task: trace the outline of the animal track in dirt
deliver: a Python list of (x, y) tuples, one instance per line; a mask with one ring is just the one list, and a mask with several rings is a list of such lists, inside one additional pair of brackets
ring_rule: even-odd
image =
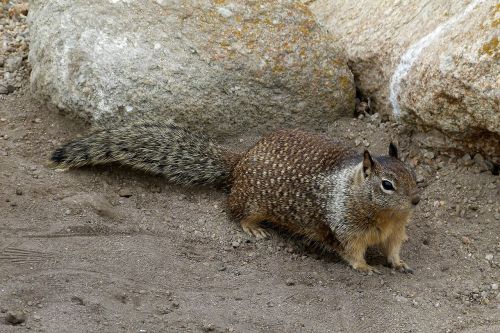
[(4, 263), (23, 264), (31, 264), (43, 262), (47, 261), (53, 258), (53, 254), (40, 251), (26, 249), (15, 247), (10, 246), (0, 249), (0, 265), (3, 261)]

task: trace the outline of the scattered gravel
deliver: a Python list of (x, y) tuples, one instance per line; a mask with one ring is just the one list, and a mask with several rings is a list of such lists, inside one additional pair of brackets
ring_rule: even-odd
[(28, 10), (28, 1), (10, 1), (0, 1), (0, 94), (9, 94), (19, 89), (26, 80), (24, 80), (29, 74), (30, 68), (27, 60), (28, 56), (29, 35), (26, 17)]

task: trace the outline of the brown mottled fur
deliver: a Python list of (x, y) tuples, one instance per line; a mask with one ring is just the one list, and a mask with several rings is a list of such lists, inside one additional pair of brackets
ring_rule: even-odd
[[(299, 235), (334, 250), (338, 249), (338, 242), (332, 234), (326, 223), (326, 197), (321, 185), (321, 180), (325, 172), (339, 166), (339, 162), (347, 158), (357, 156), (354, 152), (339, 142), (321, 135), (298, 131), (278, 131), (262, 138), (257, 144), (244, 154), (232, 173), (233, 181), (228, 201), (229, 208), (234, 217), (245, 220), (252, 215), (254, 227), (260, 228), (257, 222), (268, 221), (293, 234)], [(261, 221), (256, 221), (257, 217), (261, 217)]]
[[(410, 218), (413, 205), (418, 201), (414, 174), (397, 157), (397, 149), (390, 145), (390, 156), (372, 157), (367, 151), (361, 155), (340, 142), (321, 135), (299, 131), (278, 131), (264, 137), (244, 154), (231, 153), (206, 139), (168, 122), (140, 121), (129, 125), (99, 131), (65, 145), (54, 152), (51, 160), (60, 167), (78, 167), (83, 165), (116, 162), (146, 171), (163, 174), (171, 181), (182, 184), (199, 184), (226, 185), (230, 190), (228, 204), (231, 214), (239, 220), (244, 232), (262, 239), (269, 234), (259, 223), (266, 221), (339, 253), (355, 269), (368, 272), (377, 270), (367, 264), (363, 257), (368, 246), (379, 246), (387, 257), (388, 263), (401, 271), (412, 271), (399, 257), (400, 246), (406, 238), (405, 227)], [(388, 191), (383, 185), (387, 180), (396, 187)]]

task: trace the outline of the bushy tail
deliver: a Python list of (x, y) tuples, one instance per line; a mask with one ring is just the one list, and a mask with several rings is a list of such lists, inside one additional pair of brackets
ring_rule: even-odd
[(109, 163), (114, 162), (151, 173), (164, 175), (171, 182), (184, 185), (191, 185), (196, 184), (221, 186), (229, 183), (231, 171), (239, 157), (210, 141), (204, 136), (199, 134), (195, 135), (183, 128), (169, 121), (147, 120), (137, 120), (132, 123), (96, 131), (82, 138), (70, 142), (55, 150), (50, 158), (56, 168), (69, 168)]

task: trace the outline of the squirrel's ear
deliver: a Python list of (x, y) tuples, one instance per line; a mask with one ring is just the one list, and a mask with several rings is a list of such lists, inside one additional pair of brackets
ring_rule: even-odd
[(374, 163), (372, 158), (368, 150), (365, 150), (363, 156), (363, 173), (366, 179), (371, 173)]
[(396, 146), (392, 141), (389, 145), (389, 156), (396, 158), (398, 158), (398, 151)]

